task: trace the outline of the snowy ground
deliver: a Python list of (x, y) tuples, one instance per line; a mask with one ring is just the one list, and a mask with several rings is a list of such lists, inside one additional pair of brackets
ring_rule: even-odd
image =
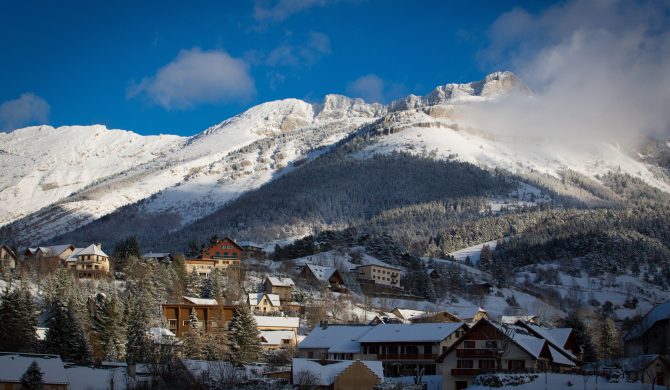
[(480, 258), (481, 250), (484, 245), (488, 245), (492, 251), (497, 247), (497, 240), (493, 240), (491, 241), (485, 242), (478, 244), (465, 248), (449, 253), (456, 260), (460, 262), (464, 262), (469, 255), (472, 264), (476, 264)]
[[(539, 374), (539, 376), (535, 381), (517, 386), (508, 386), (503, 388), (519, 390), (560, 390), (564, 389), (568, 390), (589, 389), (610, 390), (640, 390), (653, 389), (652, 385), (647, 385), (639, 383), (610, 383), (603, 377), (599, 377), (597, 385), (595, 376), (584, 376), (572, 374), (558, 374), (551, 373), (547, 374)], [(467, 390), (490, 390), (489, 386), (477, 385), (479, 386), (469, 386)]]

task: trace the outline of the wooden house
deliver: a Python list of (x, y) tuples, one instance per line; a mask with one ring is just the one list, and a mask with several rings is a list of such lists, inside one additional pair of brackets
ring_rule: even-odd
[(76, 248), (64, 262), (66, 268), (73, 271), (78, 278), (98, 278), (106, 276), (110, 270), (109, 256), (101, 249), (101, 244), (92, 244), (85, 248)]
[(186, 268), (189, 273), (194, 271), (201, 276), (207, 277), (215, 269), (226, 270), (239, 267), (244, 249), (233, 240), (227, 237), (223, 239), (217, 241), (209, 247), (201, 250), (199, 256), (196, 258), (185, 259)]
[(305, 264), (302, 269), (299, 276), (300, 278), (313, 285), (322, 286), (327, 286), (335, 290), (340, 289), (344, 284), (344, 280), (341, 274), (336, 268), (330, 267), (320, 266), (312, 264)]
[(670, 301), (655, 306), (643, 317), (634, 324), (624, 338), (624, 348), (625, 356), (631, 357), (654, 354), (666, 355), (670, 353)]
[(14, 252), (8, 245), (0, 244), (0, 269), (16, 269), (16, 264), (18, 260), (17, 256)]
[(55, 269), (64, 265), (67, 259), (71, 257), (76, 248), (70, 244), (62, 244), (64, 245), (44, 246), (40, 246), (31, 248), (27, 248), (24, 252), (24, 257), (25, 263), (32, 267), (47, 269)]
[(214, 299), (208, 299), (189, 297), (184, 296), (180, 303), (168, 303), (162, 304), (163, 314), (168, 322), (168, 329), (178, 337), (182, 336), (184, 332), (190, 330), (189, 322), (192, 310), (194, 311), (199, 322), (200, 328), (206, 332), (222, 323), (226, 323), (231, 320), (236, 307), (231, 305), (221, 305)]
[(287, 302), (291, 302), (293, 299), (293, 289), (295, 286), (295, 284), (291, 278), (283, 277), (279, 277), (267, 276), (264, 282), (265, 293), (274, 294), (278, 295), (282, 303)]
[(536, 337), (520, 328), (512, 326), (506, 326), (486, 320), (480, 320), (469, 329), (437, 358), (438, 374), (444, 377), (443, 389), (448, 390), (464, 389), (473, 384), (477, 375), (488, 372), (524, 372), (529, 370), (544, 371), (557, 367), (568, 367), (572, 368), (576, 366), (569, 353), (561, 348), (554, 347), (543, 338)]

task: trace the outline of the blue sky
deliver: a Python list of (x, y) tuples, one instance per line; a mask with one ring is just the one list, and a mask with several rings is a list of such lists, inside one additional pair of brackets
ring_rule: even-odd
[(461, 2), (430, 1), (420, 2), (369, 0), (347, 1), (309, 0), (281, 0), (277, 1), (201, 1), (197, 2), (75, 1), (4, 1), (0, 7), (0, 131), (35, 123), (48, 123), (55, 126), (75, 124), (103, 124), (110, 128), (128, 129), (143, 134), (165, 133), (191, 135), (261, 102), (292, 97), (319, 102), (327, 93), (339, 93), (385, 102), (410, 93), (425, 94), (439, 84), (479, 80), (487, 73), (510, 66), (508, 62), (483, 56), (482, 51), (491, 47), (491, 25), (504, 13), (518, 7), (532, 12), (541, 12), (550, 5), (540, 2), (483, 1)]

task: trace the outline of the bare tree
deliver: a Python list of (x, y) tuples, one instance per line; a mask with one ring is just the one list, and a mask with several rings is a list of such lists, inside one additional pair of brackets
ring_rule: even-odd
[(315, 389), (320, 383), (320, 379), (319, 375), (310, 370), (301, 370), (294, 375), (294, 381), (293, 385), (298, 387), (299, 389), (304, 390), (308, 390)]

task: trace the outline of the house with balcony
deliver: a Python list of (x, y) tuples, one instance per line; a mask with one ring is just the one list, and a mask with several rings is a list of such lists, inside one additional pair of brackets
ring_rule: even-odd
[(389, 377), (406, 376), (414, 375), (418, 370), (423, 370), (424, 375), (437, 375), (436, 359), (440, 354), (458, 340), (467, 329), (467, 325), (463, 323), (423, 323), (421, 324), (381, 324), (373, 327), (358, 339), (361, 349), (361, 359), (368, 360), (382, 361), (385, 376)]
[(355, 268), (357, 278), (361, 281), (365, 281), (379, 285), (390, 287), (400, 288), (400, 269), (384, 265), (374, 264), (360, 266)]
[(224, 239), (218, 240), (208, 247), (201, 250), (198, 258), (190, 258), (185, 260), (186, 269), (189, 273), (194, 271), (201, 276), (206, 277), (215, 269), (226, 271), (230, 269), (239, 267), (243, 255), (244, 249), (230, 238), (226, 237)]
[(30, 266), (49, 269), (54, 269), (64, 265), (66, 260), (71, 257), (76, 248), (70, 244), (61, 244), (63, 245), (42, 246), (27, 248), (24, 252), (24, 259)]
[(341, 290), (344, 285), (344, 279), (338, 270), (333, 267), (320, 266), (312, 264), (305, 264), (300, 272), (299, 277), (301, 279), (312, 285), (319, 286), (324, 286), (328, 287), (332, 290), (337, 291)]
[(236, 306), (230, 305), (221, 305), (214, 299), (207, 299), (183, 296), (181, 302), (162, 304), (163, 314), (168, 323), (168, 329), (178, 337), (182, 337), (185, 331), (190, 331), (190, 323), (189, 323), (191, 312), (194, 311), (198, 320), (201, 330), (208, 331), (218, 325), (229, 322), (232, 318)]
[(106, 276), (109, 272), (110, 268), (109, 257), (101, 248), (101, 244), (92, 244), (84, 248), (75, 248), (64, 262), (66, 268), (74, 272), (77, 278), (83, 279), (98, 278)]
[(488, 372), (512, 372), (545, 371), (558, 370), (562, 367), (576, 368), (572, 354), (551, 344), (541, 337), (537, 337), (523, 328), (514, 326), (504, 325), (484, 319), (479, 321), (470, 328), (454, 343), (443, 351), (437, 359), (437, 373), (444, 377), (444, 390), (457, 390), (464, 389), (473, 384), (477, 375)]

